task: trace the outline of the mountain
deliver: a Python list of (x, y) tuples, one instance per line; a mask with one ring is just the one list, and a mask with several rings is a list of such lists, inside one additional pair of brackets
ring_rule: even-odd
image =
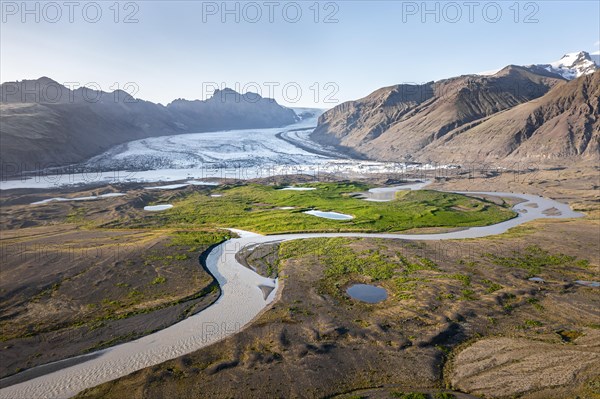
[(180, 99), (174, 101), (167, 106), (168, 110), (174, 115), (178, 123), (195, 131), (277, 127), (293, 123), (300, 119), (293, 110), (279, 106), (274, 100), (262, 97), (258, 94), (249, 92), (245, 94), (238, 93), (231, 89), (226, 88), (214, 92), (212, 97), (204, 101), (200, 100), (191, 101)]
[(0, 155), (4, 175), (47, 167), (77, 163), (100, 153), (117, 144), (147, 137), (231, 129), (277, 127), (293, 123), (299, 119), (293, 110), (280, 106), (275, 100), (263, 98), (256, 94), (248, 93), (242, 95), (230, 89), (215, 91), (212, 97), (204, 101), (190, 101), (179, 99), (166, 106), (133, 98), (123, 91), (105, 92), (86, 88), (70, 89), (47, 77), (38, 79), (3, 83), (0, 87), (0, 116), (2, 120), (0, 127)]
[(534, 67), (539, 67), (556, 74), (560, 75), (566, 79), (570, 80), (595, 72), (599, 67), (596, 61), (592, 59), (592, 56), (588, 53), (583, 51), (565, 54), (560, 60), (547, 64), (542, 64), (534, 65)]
[(441, 163), (496, 162), (525, 159), (545, 163), (573, 162), (599, 159), (599, 125), (600, 70), (569, 82), (560, 76), (540, 68), (534, 71), (528, 67), (508, 66), (492, 76), (469, 75), (420, 85), (398, 85), (380, 89), (362, 99), (341, 104), (321, 116), (317, 127), (312, 136), (315, 141), (360, 153), (371, 159), (395, 161), (437, 162)]
[(374, 159), (405, 161), (417, 161), (421, 159), (418, 155), (425, 148), (442, 140), (447, 136), (475, 126), (491, 116), (542, 96), (555, 85), (564, 82), (563, 78), (547, 72), (535, 73), (524, 67), (508, 66), (493, 76), (468, 75), (419, 85), (399, 85), (382, 88), (362, 99), (341, 104), (321, 116), (317, 128), (312, 135), (313, 139), (324, 144), (351, 149)]
[(442, 140), (421, 150), (418, 155), (422, 158), (442, 162), (446, 160), (462, 161), (467, 160), (481, 160), (494, 163), (525, 163), (542, 165), (571, 164), (588, 161), (596, 162), (600, 161), (600, 70), (590, 75), (585, 75), (577, 79), (556, 85), (545, 95), (538, 99), (519, 105), (504, 112), (499, 113), (468, 129), (449, 135)]
[[(600, 54), (594, 54), (590, 55), (588, 52), (580, 51), (581, 52), (568, 53), (564, 55), (560, 60), (545, 64), (535, 64), (524, 66), (535, 73), (540, 73), (541, 70), (558, 75), (568, 80), (572, 80), (581, 76), (593, 73), (600, 67)], [(498, 69), (479, 73), (477, 75), (488, 76), (496, 74), (499, 70)]]

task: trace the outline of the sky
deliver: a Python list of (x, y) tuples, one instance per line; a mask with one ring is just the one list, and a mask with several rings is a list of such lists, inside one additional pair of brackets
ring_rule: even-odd
[(0, 81), (5, 82), (47, 76), (61, 83), (99, 88), (105, 91), (123, 89), (138, 98), (166, 104), (178, 98), (205, 99), (218, 87), (258, 93), (288, 106), (330, 108), (342, 102), (363, 97), (380, 87), (401, 83), (418, 83), (495, 69), (510, 64), (523, 65), (556, 61), (565, 53), (579, 51), (598, 52), (600, 43), (600, 1), (463, 1), (450, 2), (394, 1), (258, 1), (254, 2), (148, 1), (115, 2), (111, 1), (38, 2), (2, 1), (0, 32)]

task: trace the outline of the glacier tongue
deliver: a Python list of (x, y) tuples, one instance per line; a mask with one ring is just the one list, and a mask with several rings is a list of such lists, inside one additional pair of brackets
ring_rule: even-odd
[(312, 141), (309, 135), (316, 125), (318, 115), (305, 112), (306, 118), (296, 123), (283, 128), (238, 130), (156, 137), (133, 141), (114, 147), (106, 152), (91, 159), (85, 163), (66, 170), (46, 170), (18, 180), (3, 181), (0, 186), (2, 190), (22, 188), (46, 188), (73, 185), (95, 185), (132, 182), (180, 182), (172, 185), (154, 187), (158, 189), (174, 189), (192, 184), (189, 179), (252, 179), (284, 175), (303, 174), (315, 177), (332, 175), (348, 177), (376, 174), (403, 174), (408, 171), (417, 172), (455, 167), (451, 165), (406, 164), (399, 162), (381, 162), (351, 159), (335, 150)]
[(297, 132), (301, 129), (312, 130), (316, 124), (316, 118), (311, 118), (285, 128), (236, 130), (148, 138), (125, 143), (87, 161), (85, 166), (95, 170), (112, 170), (116, 169), (129, 170), (174, 169), (197, 168), (206, 165), (223, 167), (236, 166), (246, 166), (320, 164), (330, 158), (322, 154), (310, 152), (277, 137), (278, 134), (292, 130)]

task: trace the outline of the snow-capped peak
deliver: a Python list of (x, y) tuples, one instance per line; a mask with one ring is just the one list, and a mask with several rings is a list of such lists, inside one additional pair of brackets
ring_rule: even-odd
[[(595, 53), (592, 55), (584, 51), (580, 51), (580, 52), (568, 53), (564, 55), (560, 60), (546, 64), (528, 65), (527, 68), (535, 69), (542, 68), (549, 72), (560, 75), (569, 81), (584, 75), (590, 74), (600, 68), (600, 56)], [(477, 73), (477, 75), (488, 76), (494, 75), (503, 68)]]
[(592, 73), (599, 67), (592, 59), (589, 53), (581, 50), (580, 52), (568, 53), (563, 56), (560, 60), (546, 64), (536, 65), (545, 69), (550, 72), (558, 74), (569, 80), (588, 74)]

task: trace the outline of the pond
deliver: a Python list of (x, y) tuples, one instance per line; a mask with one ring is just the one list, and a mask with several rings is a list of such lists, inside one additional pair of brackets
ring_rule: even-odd
[(527, 280), (534, 282), (543, 283), (546, 281), (542, 278), (538, 277), (532, 277)]
[(285, 187), (278, 190), (283, 191), (309, 191), (316, 190), (316, 188), (312, 187), (295, 187), (289, 186), (291, 187)]
[(350, 220), (354, 218), (353, 216), (336, 212), (326, 212), (315, 210), (310, 210), (312, 211), (308, 211), (302, 212), (310, 215), (319, 217), (324, 218), (336, 220)]
[(351, 286), (346, 290), (347, 294), (354, 299), (369, 303), (375, 303), (380, 302), (388, 298), (387, 291), (383, 288), (372, 285), (364, 284), (355, 284)]
[(144, 209), (146, 211), (161, 211), (169, 209), (173, 207), (173, 205), (169, 204), (165, 204), (161, 205), (145, 206)]
[(47, 199), (31, 203), (31, 205), (39, 205), (48, 203), (56, 201), (58, 202), (73, 201), (83, 201), (94, 200), (98, 199), (115, 197), (124, 196), (124, 193), (109, 193), (95, 196), (80, 197), (70, 198), (65, 198), (59, 197)]
[(201, 181), (191, 180), (184, 183), (166, 185), (156, 186), (144, 187), (144, 189), (149, 190), (173, 190), (186, 187), (191, 185), (194, 186), (217, 186), (220, 184), (213, 182), (207, 182)]

